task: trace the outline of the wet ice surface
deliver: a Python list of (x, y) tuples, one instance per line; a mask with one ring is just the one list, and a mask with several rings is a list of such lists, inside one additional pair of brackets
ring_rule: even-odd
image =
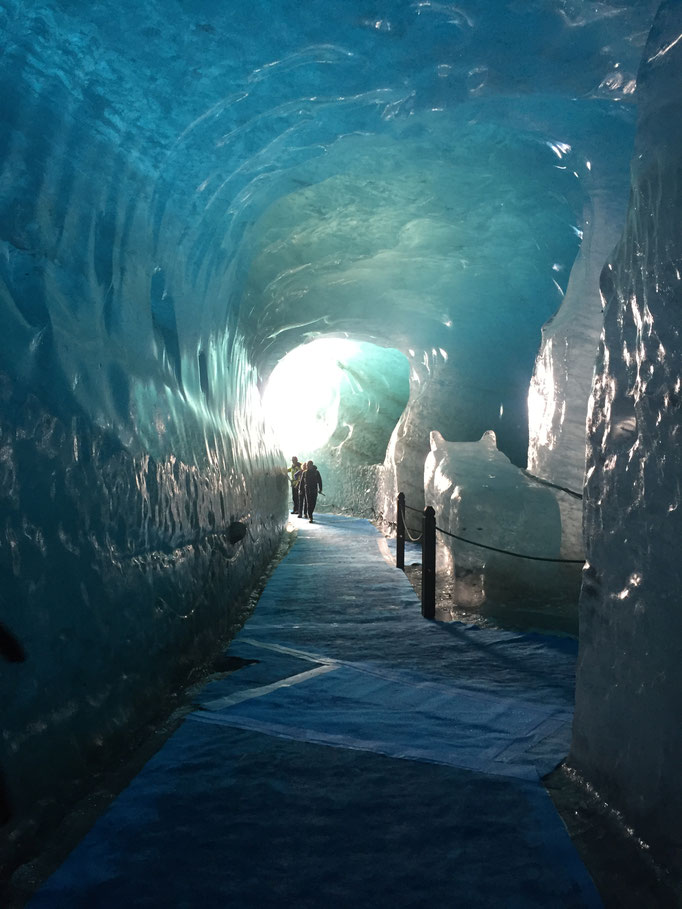
[(195, 696), (202, 707), (171, 737), (30, 904), (35, 907), (97, 907), (184, 905), (224, 906), (227, 899), (258, 906), (441, 905), (545, 907), (601, 905), (533, 768), (553, 766), (564, 753), (572, 700), (575, 647), (571, 640), (424, 622), (408, 579), (381, 559), (378, 532), (367, 522), (322, 514), (317, 525), (302, 524), (294, 547), (274, 572), (252, 617), (227, 652), (234, 659), (258, 659), (212, 682)]
[(437, 554), (436, 567), (440, 583), (441, 616), (492, 618), (506, 627), (539, 628), (577, 634), (578, 614), (577, 607), (584, 556), (581, 535), (582, 496), (535, 479), (514, 465), (498, 448), (495, 432), (487, 431), (479, 441), (450, 443), (435, 431), (430, 434), (431, 448), (425, 464), (425, 499), (435, 509)]
[[(577, 594), (574, 602), (567, 601), (566, 588), (562, 585), (554, 592), (545, 585), (542, 596), (520, 600), (518, 596), (510, 603), (492, 600), (474, 605), (463, 605), (459, 598), (465, 578), (460, 578), (458, 585), (447, 569), (436, 570), (436, 620), (443, 622), (457, 622), (474, 625), (484, 628), (496, 628), (514, 631), (535, 631), (552, 634), (567, 634), (577, 638), (578, 630)], [(405, 541), (405, 573), (417, 596), (421, 598), (422, 554), (421, 544)], [(388, 538), (385, 542), (394, 564), (396, 547), (395, 538)]]
[[(566, 603), (565, 591), (558, 591), (554, 602), (551, 592), (546, 592), (541, 602), (533, 604), (516, 601), (511, 604), (490, 602), (472, 606), (463, 606), (457, 599), (458, 587), (450, 576), (437, 573), (436, 590), (436, 620), (444, 622), (460, 622), (486, 628), (498, 628), (513, 631), (533, 631), (548, 634), (565, 634), (578, 638), (578, 620), (577, 603)], [(405, 572), (417, 595), (421, 596), (422, 567), (419, 561), (406, 566)]]

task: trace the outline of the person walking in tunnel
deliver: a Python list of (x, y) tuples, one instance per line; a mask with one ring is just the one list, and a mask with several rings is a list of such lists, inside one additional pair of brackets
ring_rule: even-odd
[(315, 508), (318, 492), (322, 493), (322, 480), (319, 471), (311, 459), (307, 463), (307, 468), (304, 474), (305, 492), (309, 522), (313, 523), (313, 513)]
[(299, 503), (300, 481), (302, 466), (296, 455), (291, 458), (291, 466), (287, 470), (292, 489), (292, 493), (293, 507), (291, 513), (294, 514), (298, 514), (299, 510)]
[(298, 517), (308, 517), (307, 499), (306, 492), (305, 477), (307, 469), (307, 462), (304, 461), (301, 466), (301, 470), (299, 474), (299, 500)]

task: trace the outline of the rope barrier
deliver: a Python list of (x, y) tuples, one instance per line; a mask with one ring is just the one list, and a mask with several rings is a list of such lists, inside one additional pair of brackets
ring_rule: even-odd
[(413, 537), (408, 530), (407, 526), (405, 526), (405, 533), (407, 537), (411, 542), (415, 543), (421, 541), (423, 537), (423, 533), (418, 534), (416, 537)]
[[(571, 559), (548, 557), (543, 557), (523, 554), (481, 543), (450, 532), (440, 527), (436, 526), (436, 530), (445, 535), (474, 546), (518, 558), (536, 561), (572, 564), (584, 564), (585, 559)], [(413, 542), (417, 542), (423, 537), (423, 533), (414, 539), (410, 533), (405, 522), (405, 516), (403, 511), (403, 523), (407, 537)], [(405, 504), (404, 508), (420, 514), (423, 518), (423, 512)], [(569, 492), (571, 490), (563, 490)]]
[(523, 554), (495, 547), (471, 540), (445, 530), (436, 525), (436, 530), (446, 535), (471, 545), (475, 546), (514, 557), (537, 561), (561, 563), (583, 564), (585, 559), (569, 559), (546, 557), (542, 557)]
[[(396, 567), (405, 571), (404, 559), (405, 537), (414, 542), (422, 541), (421, 611), (424, 618), (434, 620), (436, 615), (436, 531), (472, 546), (522, 559), (543, 562), (578, 564), (584, 564), (584, 559), (568, 559), (527, 555), (477, 542), (445, 530), (436, 525), (435, 512), (433, 506), (426, 506), (422, 512), (406, 504), (404, 493), (400, 492), (397, 499)], [(406, 526), (405, 509), (422, 514), (422, 533), (416, 538), (412, 536)]]
[[(417, 537), (413, 537), (410, 532), (406, 524), (404, 510), (402, 514), (403, 522), (403, 526), (405, 534), (411, 542), (418, 542), (423, 538), (423, 533), (419, 533)], [(418, 509), (412, 508), (409, 510), (415, 511), (421, 514)], [(405, 505), (404, 508), (409, 508), (411, 507)]]

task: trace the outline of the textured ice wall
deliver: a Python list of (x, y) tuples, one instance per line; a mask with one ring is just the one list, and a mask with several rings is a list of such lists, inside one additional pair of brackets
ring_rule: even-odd
[(2, 762), (15, 819), (9, 843), (31, 833), (37, 824), (57, 819), (92, 771), (105, 766), (129, 746), (130, 737), (141, 722), (157, 715), (171, 688), (237, 630), (248, 613), (244, 595), (275, 541), (283, 500), (281, 476), (229, 458), (223, 448), (213, 448), (211, 462), (188, 463), (172, 455), (162, 458), (126, 449), (114, 435), (95, 426), (82, 412), (60, 417), (4, 373), (0, 377), (0, 418), (3, 546), (0, 553), (2, 619), (26, 651), (26, 662), (3, 667), (0, 683), (2, 698)]
[[(562, 178), (569, 175), (575, 187), (559, 183), (551, 190), (551, 178), (539, 163), (520, 168), (515, 183), (547, 180), (548, 193), (566, 192), (565, 201), (583, 205), (574, 222), (563, 222), (580, 237), (580, 249), (575, 262), (546, 240), (553, 227), (518, 221), (508, 239), (519, 244), (518, 251), (506, 250), (502, 234), (491, 245), (498, 258), (488, 271), (479, 266), (466, 286), (455, 286), (467, 302), (458, 301), (454, 339), (444, 330), (439, 343), (443, 345), (412, 365), (410, 403), (391, 439), (380, 481), (377, 511), (393, 522), (396, 492), (404, 490), (412, 507), (423, 508), (422, 466), (428, 450), (429, 434), (435, 425), (448, 441), (473, 441), (492, 428), (502, 451), (519, 467), (527, 464), (532, 473), (577, 492), (582, 491), (587, 401), (602, 318), (598, 275), (622, 225), (628, 196), (628, 164), (632, 138), (632, 116), (598, 104), (576, 112), (575, 106), (555, 101), (550, 109), (538, 101), (525, 103), (524, 110), (506, 111), (504, 117), (530, 117), (537, 128), (542, 123), (548, 135), (563, 136), (553, 147), (554, 158), (546, 164)], [(575, 497), (561, 498), (565, 538), (572, 539), (572, 552), (580, 551), (581, 507)], [(560, 307), (543, 328), (543, 339), (532, 379), (529, 362), (540, 344), (540, 327), (532, 314), (541, 312), (540, 300), (549, 308)], [(515, 298), (514, 311), (526, 304), (527, 328), (508, 331), (507, 307)], [(461, 321), (468, 301), (486, 307), (486, 315), (472, 327)], [(517, 215), (525, 207), (518, 197), (509, 207)], [(557, 206), (551, 216), (558, 221), (569, 213)], [(521, 244), (519, 233), (531, 242), (532, 249)], [(537, 274), (544, 276), (545, 287), (535, 282)], [(535, 273), (531, 276), (516, 255)], [(523, 280), (517, 295), (515, 280)], [(506, 266), (514, 262), (513, 276)]]
[(173, 142), (192, 121), (191, 112), (169, 102), (189, 74), (173, 43), (177, 39), (196, 59), (205, 33), (191, 37), (170, 31), (162, 8), (129, 6), (88, 8), (84, 20), (62, 6), (8, 3), (0, 11), (4, 50), (0, 64), (0, 323), (2, 327), (2, 397), (0, 405), (1, 621), (24, 646), (26, 662), (0, 666), (2, 746), (0, 764), (14, 817), (4, 831), (1, 861), (15, 861), (31, 834), (56, 820), (94, 771), (114, 760), (145, 720), (158, 712), (172, 689), (243, 621), (246, 594), (277, 542), (284, 515), (286, 487), (261, 418), (256, 376), (231, 313), (230, 288), (237, 283), (234, 256), (225, 254), (226, 213), (191, 220), (180, 204), (188, 167), (172, 167)]
[(632, 170), (632, 193), (625, 232), (601, 279), (607, 310), (590, 406), (585, 519), (589, 563), (581, 597), (581, 635), (572, 761), (646, 841), (661, 849), (671, 863), (682, 869), (682, 838), (678, 814), (682, 796), (680, 760), (682, 753), (682, 666), (679, 643), (682, 638), (679, 543), (682, 536), (680, 501), (682, 351), (680, 336), (682, 245), (680, 213), (682, 209), (682, 106), (679, 89), (682, 72), (682, 3), (663, 3), (646, 47), (639, 78), (640, 118)]
[(592, 144), (587, 156), (574, 156), (574, 165), (582, 171), (586, 195), (585, 206), (580, 222), (582, 236), (579, 252), (571, 271), (564, 299), (558, 311), (543, 328), (542, 341), (529, 391), (529, 435), (528, 468), (533, 474), (578, 492), (582, 491), (585, 466), (585, 441), (587, 410), (598, 343), (603, 323), (603, 305), (599, 287), (600, 274), (620, 235), (625, 218), (629, 190), (628, 169), (631, 147), (629, 139), (618, 129), (609, 133), (601, 130), (601, 142)]

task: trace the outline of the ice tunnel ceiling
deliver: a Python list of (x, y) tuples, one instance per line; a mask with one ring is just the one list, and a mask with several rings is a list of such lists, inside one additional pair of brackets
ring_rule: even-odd
[(444, 351), (457, 374), (458, 420), (446, 430), (471, 439), (494, 427), (505, 450), (520, 463), (525, 458), (527, 388), (542, 325), (561, 303), (590, 204), (607, 187), (626, 186), (634, 119), (631, 102), (639, 56), (655, 3), (510, 2), (464, 5), (430, 2), (330, 3), (203, 3), (119, 3), (114, 16), (106, 4), (4, 2), (0, 10), (3, 38), (3, 294), (11, 308), (9, 358), (21, 369), (25, 349), (34, 349), (81, 408), (124, 440), (158, 453), (193, 450), (193, 437), (231, 429), (259, 439), (256, 399), (233, 408), (252, 367), (265, 377), (282, 356), (305, 340), (338, 333), (402, 350), (423, 370), (435, 350)]

